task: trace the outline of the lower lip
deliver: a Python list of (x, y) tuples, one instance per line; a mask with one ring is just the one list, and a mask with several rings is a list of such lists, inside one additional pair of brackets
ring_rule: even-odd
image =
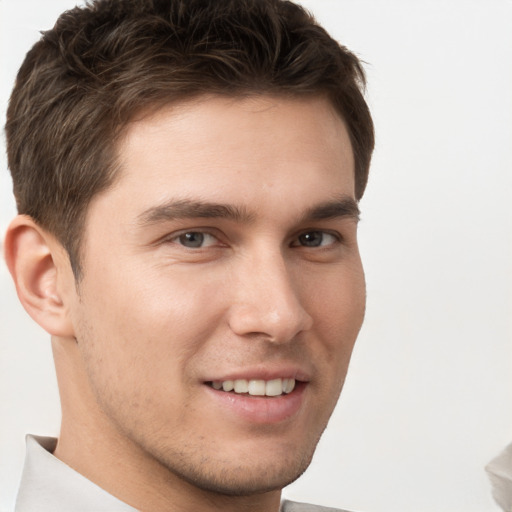
[(274, 397), (268, 397), (254, 396), (229, 392), (219, 391), (205, 384), (205, 386), (212, 398), (221, 406), (242, 419), (253, 423), (262, 424), (273, 424), (282, 422), (296, 415), (301, 408), (303, 401), (306, 384), (297, 382), (295, 389), (291, 393)]

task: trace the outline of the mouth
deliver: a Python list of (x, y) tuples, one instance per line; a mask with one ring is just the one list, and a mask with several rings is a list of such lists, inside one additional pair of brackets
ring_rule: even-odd
[(234, 394), (264, 397), (276, 397), (289, 394), (295, 389), (296, 381), (294, 378), (276, 378), (271, 380), (251, 379), (242, 379), (218, 381), (210, 381), (205, 383), (216, 390)]
[[(242, 421), (244, 425), (275, 425), (291, 421), (308, 403), (306, 390), (310, 381), (309, 377), (295, 370), (289, 370), (280, 374), (268, 375), (266, 380), (262, 371), (246, 372), (247, 378), (236, 378), (242, 375), (207, 380), (203, 382), (205, 388), (208, 392), (209, 403), (222, 410), (222, 417), (225, 422), (229, 418), (235, 418), (236, 422)], [(250, 378), (251, 373), (260, 378)], [(293, 378), (290, 374), (295, 374)]]

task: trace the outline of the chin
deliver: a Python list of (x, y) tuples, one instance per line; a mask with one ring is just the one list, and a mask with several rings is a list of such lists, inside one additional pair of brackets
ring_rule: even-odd
[(303, 474), (310, 464), (316, 446), (316, 442), (313, 446), (291, 449), (277, 457), (276, 451), (269, 453), (269, 457), (262, 456), (256, 457), (245, 454), (237, 460), (217, 459), (210, 457), (203, 457), (199, 460), (195, 459), (193, 464), (174, 458), (172, 465), (163, 463), (171, 473), (196, 488), (219, 495), (228, 496), (248, 496), (267, 493), (273, 491), (280, 490), (296, 480)]
[(308, 460), (302, 461), (294, 467), (284, 467), (282, 463), (271, 469), (267, 467), (259, 470), (253, 467), (240, 466), (235, 468), (223, 469), (219, 468), (215, 473), (202, 471), (194, 474), (181, 475), (189, 484), (208, 492), (226, 496), (248, 496), (266, 493), (282, 489), (296, 480), (305, 472), (311, 461), (311, 456)]

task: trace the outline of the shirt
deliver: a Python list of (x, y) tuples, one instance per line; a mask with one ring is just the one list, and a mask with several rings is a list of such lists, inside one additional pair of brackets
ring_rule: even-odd
[(486, 470), (490, 479), (492, 487), (492, 493), (495, 500), (505, 512), (512, 511), (512, 442), (496, 457), (486, 466)]
[[(101, 488), (52, 455), (58, 440), (54, 438), (28, 435), (26, 439), (27, 444), (25, 462), (15, 508), (15, 512), (137, 512), (137, 510), (111, 495)], [(340, 510), (284, 500), (281, 505), (280, 512), (345, 512)]]

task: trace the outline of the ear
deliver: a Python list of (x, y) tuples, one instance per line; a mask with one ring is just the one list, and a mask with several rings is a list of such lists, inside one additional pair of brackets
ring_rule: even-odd
[(72, 299), (68, 294), (66, 302), (63, 297), (63, 290), (74, 289), (74, 279), (65, 250), (55, 238), (35, 223), (30, 216), (19, 215), (11, 223), (7, 231), (5, 242), (5, 257), (7, 265), (14, 281), (19, 299), (28, 314), (44, 329), (53, 336), (65, 337), (74, 336), (74, 332), (69, 313), (69, 304), (65, 304)]

